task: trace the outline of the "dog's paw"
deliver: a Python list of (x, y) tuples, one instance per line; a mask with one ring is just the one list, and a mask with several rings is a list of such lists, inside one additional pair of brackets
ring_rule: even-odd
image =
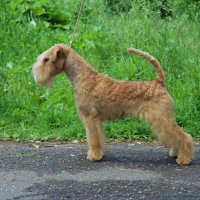
[(99, 161), (103, 158), (104, 154), (102, 151), (93, 151), (89, 150), (88, 152), (87, 159), (91, 161)]
[(192, 162), (192, 158), (177, 158), (176, 160), (177, 164), (182, 165), (188, 165)]

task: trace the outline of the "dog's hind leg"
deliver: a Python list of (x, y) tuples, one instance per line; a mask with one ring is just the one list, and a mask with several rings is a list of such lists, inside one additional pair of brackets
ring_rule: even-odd
[(193, 146), (192, 137), (188, 134), (184, 132), (182, 128), (180, 128), (176, 122), (173, 118), (174, 117), (165, 116), (165, 113), (160, 113), (159, 115), (155, 115), (155, 111), (153, 114), (152, 111), (147, 120), (153, 130), (158, 137), (159, 140), (163, 143), (167, 145), (171, 148), (170, 151), (170, 156), (174, 157), (178, 157), (177, 158), (176, 162), (181, 165), (185, 165), (190, 164), (193, 158)]

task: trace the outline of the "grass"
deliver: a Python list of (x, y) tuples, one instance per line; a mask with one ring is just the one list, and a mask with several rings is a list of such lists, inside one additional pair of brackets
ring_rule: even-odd
[[(97, 1), (95, 8), (91, 8), (94, 4), (86, 5), (90, 8), (90, 12), (85, 11), (82, 15), (82, 19), (75, 37), (74, 48), (99, 71), (117, 79), (134, 80), (152, 80), (155, 76), (155, 72), (152, 66), (142, 58), (128, 54), (125, 50), (129, 47), (134, 47), (142, 49), (157, 57), (161, 63), (166, 74), (166, 79), (167, 87), (175, 102), (175, 112), (178, 123), (197, 140), (200, 140), (200, 61), (199, 57), (200, 47), (199, 41), (200, 35), (200, 27), (199, 20), (194, 18), (190, 19), (187, 14), (183, 14), (161, 20), (156, 12), (152, 11), (148, 8), (141, 9), (137, 4), (127, 13), (111, 14), (106, 7), (101, 1)], [(31, 72), (31, 65), (40, 53), (55, 43), (69, 43), (73, 27), (73, 23), (66, 29), (53, 27), (40, 17), (34, 17), (37, 27), (31, 26), (29, 15), (23, 14), (18, 10), (13, 11), (9, 6), (9, 1), (3, 0), (0, 3), (0, 81), (0, 140), (13, 140), (17, 141), (26, 140), (72, 140), (76, 139), (80, 140), (85, 139), (85, 131), (76, 112), (74, 105), (73, 91), (69, 81), (64, 75), (60, 75), (56, 78), (54, 86), (47, 90), (35, 84)], [(155, 138), (146, 124), (137, 120), (131, 118), (105, 123), (106, 136), (111, 139), (124, 140), (153, 140)], [(73, 11), (75, 14), (77, 10), (75, 6)]]

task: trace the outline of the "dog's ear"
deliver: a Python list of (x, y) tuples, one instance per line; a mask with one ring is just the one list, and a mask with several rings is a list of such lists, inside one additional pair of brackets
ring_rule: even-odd
[(55, 62), (57, 59), (62, 58), (67, 58), (69, 51), (69, 49), (66, 45), (62, 44), (57, 44), (52, 47), (51, 58), (50, 58), (52, 62)]

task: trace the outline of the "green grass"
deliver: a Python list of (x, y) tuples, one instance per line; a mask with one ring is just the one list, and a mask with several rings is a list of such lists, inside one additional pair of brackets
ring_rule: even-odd
[[(140, 57), (130, 55), (125, 51), (129, 47), (134, 47), (142, 49), (157, 57), (161, 63), (166, 74), (166, 79), (167, 87), (175, 102), (175, 113), (178, 123), (198, 141), (200, 138), (200, 57), (199, 59), (200, 45), (199, 41), (200, 35), (200, 24), (198, 18), (194, 17), (190, 19), (187, 14), (182, 14), (162, 20), (159, 18), (159, 14), (146, 7), (141, 10), (140, 6), (135, 3), (130, 11), (125, 13), (121, 12), (117, 14), (111, 13), (101, 0), (94, 3), (90, 0), (83, 14), (75, 37), (74, 48), (99, 71), (117, 79), (132, 80), (152, 80), (155, 76), (155, 71), (149, 63)], [(46, 89), (36, 85), (32, 77), (31, 70), (31, 65), (39, 54), (54, 44), (62, 42), (69, 44), (72, 31), (74, 19), (69, 18), (67, 25), (57, 25), (51, 26), (51, 22), (46, 22), (47, 18), (35, 17), (36, 27), (31, 26), (29, 15), (23, 13), (19, 10), (12, 10), (9, 5), (9, 1), (3, 0), (0, 3), (0, 109), (0, 140), (72, 140), (76, 139), (80, 140), (85, 139), (85, 132), (74, 106), (73, 92), (69, 81), (64, 75), (60, 75), (56, 78), (54, 86), (50, 89)], [(111, 122), (105, 124), (106, 136), (111, 139), (124, 140), (151, 140), (155, 139), (147, 125), (135, 119), (124, 119)], [(72, 17), (77, 11), (77, 6), (73, 6), (70, 11)]]

